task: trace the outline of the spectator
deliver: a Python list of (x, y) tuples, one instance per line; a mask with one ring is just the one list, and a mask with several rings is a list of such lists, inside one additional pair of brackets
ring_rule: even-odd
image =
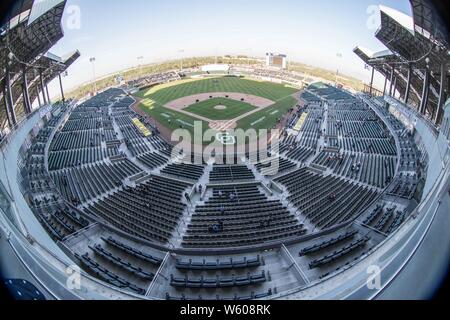
[(185, 197), (187, 201), (191, 204), (191, 200), (189, 194), (187, 193), (185, 193)]

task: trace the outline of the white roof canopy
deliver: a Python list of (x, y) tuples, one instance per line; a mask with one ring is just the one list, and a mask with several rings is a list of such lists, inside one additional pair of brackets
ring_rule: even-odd
[(412, 34), (414, 35), (415, 30), (414, 25), (414, 21), (412, 17), (397, 10), (381, 5), (379, 7), (381, 12), (382, 12), (390, 17), (401, 25), (406, 29)]

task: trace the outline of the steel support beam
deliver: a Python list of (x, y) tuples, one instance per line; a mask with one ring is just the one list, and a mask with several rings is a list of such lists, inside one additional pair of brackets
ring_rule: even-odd
[(47, 100), (48, 104), (51, 104), (51, 101), (48, 88), (48, 84), (45, 84), (45, 91), (47, 96)]
[(42, 107), (42, 102), (40, 96), (39, 90), (39, 86), (38, 84), (36, 88), (37, 92), (37, 98), (39, 107)]
[(425, 115), (426, 111), (426, 107), (428, 102), (429, 89), (430, 75), (430, 71), (427, 69), (425, 72), (424, 82), (421, 100), (420, 111), (421, 114)]
[(391, 68), (390, 80), (390, 84), (389, 95), (392, 96), (393, 85), (394, 83), (394, 73), (395, 69), (393, 65)]
[(43, 101), (44, 105), (47, 105), (47, 103), (45, 89), (42, 73), (41, 71), (40, 73), (40, 86), (43, 98)]
[(17, 121), (15, 113), (13, 100), (11, 84), (11, 78), (9, 70), (7, 70), (5, 74), (5, 83), (4, 81), (5, 86), (7, 106), (9, 110), (10, 118), (11, 118), (12, 126), (13, 128), (17, 123)]
[(370, 96), (372, 96), (373, 88), (374, 75), (375, 69), (376, 68), (372, 67), (371, 77), (370, 86)]
[(26, 74), (26, 68), (24, 68), (22, 72), (22, 76), (23, 96), (23, 100), (25, 109), (28, 115), (29, 113), (30, 115), (32, 108), (32, 107), (29, 94), (28, 81)]
[(407, 106), (408, 102), (410, 93), (411, 85), (412, 70), (412, 66), (413, 65), (409, 64), (408, 69), (407, 83), (405, 93), (404, 100), (404, 102)]
[(13, 126), (13, 122), (10, 115), (8, 103), (6, 88), (5, 79), (4, 79), (1, 84), (3, 95), (4, 104), (5, 108), (5, 113), (6, 113), (9, 126), (11, 129)]
[(394, 97), (396, 96), (397, 86), (397, 77), (394, 78), (394, 79), (392, 96)]
[(60, 73), (58, 76), (59, 77), (59, 81), (60, 89), (61, 93), (62, 101), (65, 102), (64, 89), (63, 91), (62, 77)]
[(446, 64), (442, 63), (440, 67), (440, 85), (439, 98), (437, 108), (437, 110), (435, 114), (435, 118), (433, 119), (436, 125), (439, 125), (442, 120), (442, 118), (444, 111), (444, 105), (446, 101), (447, 92), (445, 90), (447, 86), (447, 73)]
[(387, 83), (388, 79), (386, 75), (385, 78), (383, 93), (383, 97), (386, 93)]

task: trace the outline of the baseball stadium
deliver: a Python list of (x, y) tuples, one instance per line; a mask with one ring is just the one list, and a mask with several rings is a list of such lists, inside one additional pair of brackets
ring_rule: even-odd
[[(95, 32), (104, 28), (86, 9), (81, 16), (94, 21), (84, 21), (79, 31), (73, 29), (78, 2), (69, 0), (13, 1), (0, 28), (0, 132), (0, 278), (9, 295), (18, 300), (132, 300), (184, 302), (189, 301), (255, 301), (263, 303), (280, 300), (431, 300), (445, 281), (450, 260), (450, 85), (450, 39), (441, 3), (430, 0), (403, 0), (407, 13), (381, 4), (377, 7), (377, 27), (366, 42), (379, 46), (371, 49), (342, 40), (343, 53), (322, 62), (325, 67), (312, 67), (290, 60), (296, 53), (281, 53), (225, 54), (184, 56), (167, 41), (152, 45), (156, 56), (165, 44), (174, 55), (145, 63), (130, 39), (121, 39), (119, 31), (129, 26), (107, 26), (111, 38), (91, 43), (88, 37), (72, 38), (76, 32)], [(344, 59), (355, 61), (365, 80), (334, 71)], [(130, 34), (145, 29), (142, 21), (125, 18), (127, 12), (120, 12), (129, 23)], [(131, 67), (119, 64), (126, 51), (134, 60)], [(101, 69), (109, 55), (118, 69)], [(105, 15), (112, 14), (115, 4), (107, 11), (89, 1), (92, 10), (99, 8)], [(104, 56), (88, 51), (97, 44)], [(164, 26), (174, 23), (167, 11)], [(202, 36), (185, 31), (191, 41)], [(261, 41), (270, 49), (270, 37)], [(120, 39), (110, 51), (111, 39)], [(64, 86), (68, 82), (75, 84), (69, 91)], [(198, 11), (191, 11), (193, 24)]]

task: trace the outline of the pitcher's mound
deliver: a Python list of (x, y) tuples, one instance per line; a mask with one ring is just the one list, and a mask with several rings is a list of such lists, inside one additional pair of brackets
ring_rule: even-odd
[(227, 107), (223, 105), (218, 105), (214, 107), (214, 109), (219, 110), (223, 110), (227, 109)]

